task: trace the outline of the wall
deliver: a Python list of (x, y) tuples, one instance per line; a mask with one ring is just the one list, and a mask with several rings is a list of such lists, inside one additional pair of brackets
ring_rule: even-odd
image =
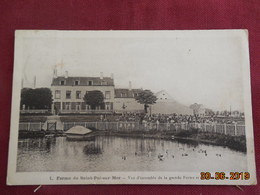
[[(134, 98), (115, 98), (114, 101), (114, 110), (119, 112), (126, 111), (142, 111), (144, 110), (144, 106), (143, 105), (138, 103)], [(122, 107), (124, 104), (126, 107), (124, 110)]]

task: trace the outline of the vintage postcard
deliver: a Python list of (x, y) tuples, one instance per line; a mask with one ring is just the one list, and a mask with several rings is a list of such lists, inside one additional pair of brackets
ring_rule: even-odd
[(256, 180), (252, 116), (248, 35), (247, 30), (209, 30), (187, 31), (80, 31), (16, 30), (15, 35), (15, 52), (13, 82), (12, 107), (7, 185), (60, 184), (193, 184), (216, 185), (256, 185)]

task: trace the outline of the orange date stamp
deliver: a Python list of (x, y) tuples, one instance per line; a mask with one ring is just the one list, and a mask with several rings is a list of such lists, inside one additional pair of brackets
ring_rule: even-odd
[(217, 172), (213, 173), (207, 172), (201, 172), (200, 175), (200, 179), (203, 180), (249, 180), (250, 178), (250, 173), (248, 172), (231, 172), (227, 173), (223, 172)]

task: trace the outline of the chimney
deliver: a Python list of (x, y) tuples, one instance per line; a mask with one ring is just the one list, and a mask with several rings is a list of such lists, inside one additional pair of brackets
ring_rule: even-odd
[(68, 71), (65, 71), (65, 78), (68, 78)]
[(55, 67), (53, 74), (53, 78), (57, 78), (57, 69)]
[(114, 75), (115, 74), (111, 73), (111, 79), (114, 79)]
[(129, 90), (132, 90), (132, 84), (130, 80), (129, 83)]
[(36, 86), (36, 76), (34, 76), (34, 82), (33, 87), (35, 90)]
[(100, 79), (103, 80), (103, 72), (100, 72)]

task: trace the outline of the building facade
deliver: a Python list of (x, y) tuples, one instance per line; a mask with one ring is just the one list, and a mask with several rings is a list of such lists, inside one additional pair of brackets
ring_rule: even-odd
[[(75, 77), (61, 76), (59, 77), (54, 77), (51, 85), (51, 89), (53, 97), (53, 110), (57, 113), (83, 113), (90, 112), (91, 110), (90, 106), (86, 104), (83, 98), (86, 93), (90, 91), (97, 90), (101, 91), (104, 96), (104, 101), (105, 105), (102, 109), (104, 111), (110, 112), (113, 111), (114, 95), (115, 90), (114, 89), (114, 79), (111, 77), (102, 77), (104, 76), (96, 77)], [(97, 107), (96, 110), (101, 110), (101, 108), (102, 107)]]

